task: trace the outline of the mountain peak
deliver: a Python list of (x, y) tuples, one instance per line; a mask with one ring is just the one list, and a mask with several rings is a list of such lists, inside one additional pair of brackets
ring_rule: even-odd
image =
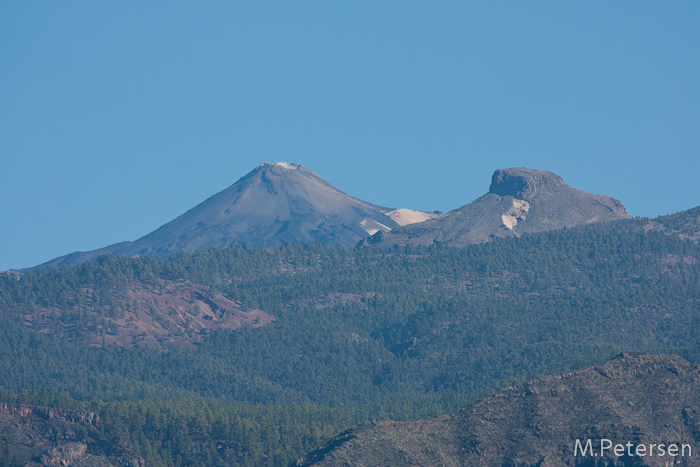
[(378, 231), (387, 231), (400, 226), (387, 213), (393, 212), (391, 208), (378, 206), (358, 199), (346, 194), (303, 165), (281, 161), (274, 163), (264, 162), (226, 189), (214, 195), (175, 219), (134, 242), (125, 242), (89, 252), (79, 252), (59, 258), (44, 264), (79, 263), (92, 260), (105, 253), (133, 256), (149, 256), (158, 260), (179, 251), (192, 252), (202, 249), (240, 243), (255, 245), (268, 245), (282, 243), (318, 242), (326, 246), (341, 246), (352, 248), (363, 238)]
[(562, 178), (554, 173), (521, 167), (496, 170), (493, 174), (489, 192), (471, 203), (456, 209), (437, 219), (422, 223), (404, 226), (363, 241), (363, 244), (390, 246), (395, 245), (443, 243), (453, 246), (459, 246), (490, 241), (499, 237), (508, 237), (563, 228), (569, 228), (596, 222), (604, 222), (630, 218), (625, 208), (618, 200), (605, 196), (583, 192), (565, 184)]
[(519, 167), (515, 168), (499, 169), (494, 172), (489, 190), (489, 192), (495, 194), (503, 196), (512, 196), (515, 198), (529, 201), (541, 190), (548, 191), (559, 187), (565, 185), (563, 179), (554, 173), (526, 168)]
[(267, 168), (269, 169), (274, 168), (278, 168), (282, 169), (291, 170), (302, 168), (305, 168), (299, 164), (282, 161), (279, 161), (275, 163), (264, 162), (257, 167), (257, 169), (263, 169)]

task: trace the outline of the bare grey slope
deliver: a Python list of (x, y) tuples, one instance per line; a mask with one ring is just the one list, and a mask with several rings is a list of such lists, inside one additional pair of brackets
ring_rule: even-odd
[[(298, 461), (296, 465), (305, 467), (454, 466), (502, 467), (507, 466), (533, 467), (578, 466), (631, 466), (699, 465), (697, 459), (700, 453), (700, 368), (674, 355), (624, 354), (600, 366), (533, 381), (507, 389), (473, 404), (455, 415), (414, 422), (379, 422), (358, 427), (340, 435), (323, 448)], [(609, 449), (600, 457), (600, 439), (611, 440), (614, 444), (629, 443), (646, 445), (646, 456), (617, 456)], [(667, 448), (670, 443), (689, 443), (692, 456), (662, 456), (657, 447), (663, 443)], [(577, 438), (584, 447), (589, 439), (597, 455), (575, 453)], [(657, 446), (656, 454), (650, 457), (648, 447), (653, 443)]]
[(315, 241), (327, 246), (341, 245), (349, 248), (354, 246), (371, 231), (399, 227), (386, 213), (391, 210), (356, 199), (339, 190), (304, 166), (283, 162), (274, 164), (264, 163), (225, 190), (213, 196), (177, 218), (138, 240), (120, 243), (89, 252), (78, 252), (52, 260), (44, 265), (56, 265), (62, 263), (80, 263), (92, 260), (105, 253), (133, 256), (148, 256), (159, 260), (175, 252), (192, 252), (202, 249), (239, 243), (258, 245), (276, 244), (288, 241), (293, 243)]
[(519, 236), (525, 233), (532, 233), (582, 225), (595, 222), (603, 222), (629, 218), (625, 208), (618, 200), (605, 196), (587, 193), (567, 186), (559, 176), (553, 173), (523, 168), (511, 168), (494, 171), (489, 192), (476, 200), (437, 219), (401, 227), (390, 232), (378, 232), (371, 238), (364, 240), (365, 244), (396, 245), (444, 243), (454, 246), (463, 246), (487, 241), (500, 237)]

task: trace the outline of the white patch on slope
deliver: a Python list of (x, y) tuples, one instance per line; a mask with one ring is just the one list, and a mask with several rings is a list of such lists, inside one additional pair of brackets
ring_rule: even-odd
[(297, 165), (290, 163), (282, 161), (276, 163), (273, 165), (287, 169), (293, 169), (297, 168)]
[(360, 226), (370, 235), (374, 235), (377, 231), (390, 231), (391, 228), (372, 219), (366, 218), (360, 222)]
[(408, 209), (398, 209), (384, 213), (400, 226), (424, 222), (424, 221), (441, 217), (441, 215)]
[(518, 223), (518, 219), (525, 220), (525, 215), (529, 210), (529, 204), (526, 200), (514, 199), (511, 208), (505, 213), (501, 217), (504, 226), (513, 231), (513, 227)]

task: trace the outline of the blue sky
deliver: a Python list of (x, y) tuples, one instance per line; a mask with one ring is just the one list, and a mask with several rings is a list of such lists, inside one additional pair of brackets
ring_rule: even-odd
[(619, 198), (632, 215), (655, 216), (700, 205), (700, 3), (631, 1), (599, 2), (433, 2), (398, 1), (212, 2), (34, 2), (0, 2), (0, 270), (33, 266), (57, 256), (139, 238), (238, 180), (263, 161), (302, 163), (350, 195), (384, 206), (449, 211), (487, 192), (492, 172), (499, 167), (523, 166), (556, 172), (572, 187)]

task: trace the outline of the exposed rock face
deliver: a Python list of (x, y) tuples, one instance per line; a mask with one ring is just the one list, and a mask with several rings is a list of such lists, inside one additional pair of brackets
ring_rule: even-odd
[[(83, 288), (77, 296), (69, 296), (63, 308), (46, 306), (40, 306), (31, 313), (29, 309), (24, 316), (25, 322), (29, 327), (43, 333), (50, 333), (65, 339), (75, 338), (75, 328), (71, 316), (82, 313), (101, 313), (102, 324), (90, 331), (90, 345), (100, 346), (104, 344), (111, 345), (148, 347), (161, 350), (184, 349), (190, 348), (201, 340), (203, 333), (220, 329), (238, 329), (243, 326), (259, 327), (271, 323), (275, 318), (259, 309), (243, 309), (240, 303), (231, 300), (220, 292), (213, 292), (210, 287), (182, 280), (175, 281), (161, 280), (158, 285), (136, 282), (123, 290), (109, 290), (113, 300), (111, 306), (105, 306), (94, 293), (97, 288), (94, 284)], [(109, 310), (105, 315), (105, 307)]]
[(524, 168), (497, 169), (493, 174), (489, 192), (503, 196), (511, 196), (518, 199), (529, 201), (541, 190), (552, 190), (564, 185), (563, 179), (554, 173)]
[(46, 453), (41, 455), (40, 459), (42, 466), (49, 467), (65, 467), (70, 465), (78, 458), (87, 453), (87, 444), (79, 443), (71, 442), (73, 443), (66, 443), (53, 448)]
[(525, 233), (532, 233), (582, 225), (595, 222), (603, 222), (629, 218), (623, 205), (617, 200), (609, 197), (587, 193), (567, 186), (559, 176), (552, 173), (524, 168), (498, 169), (493, 175), (489, 192), (476, 200), (437, 219), (429, 220), (419, 224), (407, 225), (382, 234), (381, 238), (366, 239), (361, 244), (370, 245), (391, 246), (395, 245), (443, 243), (454, 246), (462, 246), (489, 241), (499, 237), (519, 236)]
[(512, 207), (501, 216), (501, 220), (506, 228), (513, 230), (513, 229), (519, 220), (526, 220), (526, 215), (530, 207), (528, 202), (524, 200), (518, 199), (513, 199)]
[[(624, 354), (602, 365), (558, 376), (536, 380), (505, 390), (471, 405), (454, 416), (418, 422), (383, 422), (365, 425), (341, 434), (326, 447), (297, 462), (298, 466), (338, 467), (400, 466), (478, 466), (482, 467), (589, 466), (700, 466), (700, 368), (674, 355)], [(613, 452), (616, 444), (624, 445), (623, 451)], [(679, 449), (674, 457), (672, 445)], [(609, 439), (611, 448), (602, 449), (607, 443)], [(591, 449), (585, 449), (590, 439)]]
[(441, 215), (436, 213), (429, 213), (402, 208), (391, 211), (385, 214), (401, 226), (424, 222), (424, 221), (441, 217)]
[(3, 441), (3, 454), (0, 458), (0, 465), (25, 465), (25, 467), (72, 466), (96, 467), (123, 466), (143, 467), (144, 460), (125, 451), (111, 442), (106, 435), (100, 433), (100, 428), (103, 422), (99, 416), (91, 412), (76, 411), (19, 404), (0, 403), (0, 437)]

